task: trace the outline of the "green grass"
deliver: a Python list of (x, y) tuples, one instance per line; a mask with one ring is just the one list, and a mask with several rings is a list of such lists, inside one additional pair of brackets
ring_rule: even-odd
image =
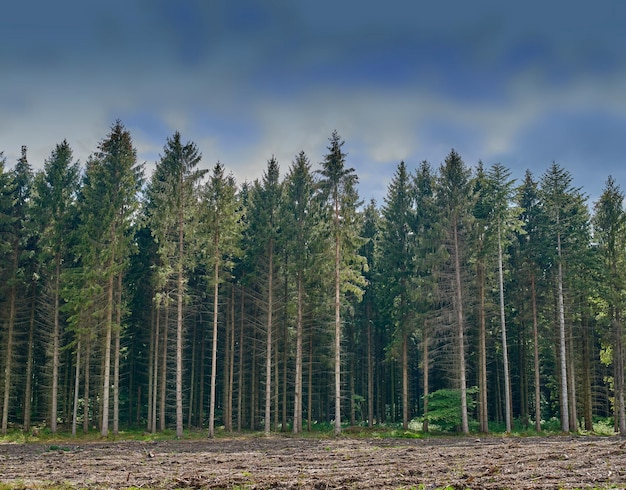
[[(23, 431), (18, 428), (13, 428), (4, 436), (0, 436), (0, 443), (28, 443), (35, 442), (61, 446), (75, 442), (120, 441), (134, 441), (149, 442), (176, 439), (175, 430), (169, 429), (153, 434), (140, 428), (125, 429), (117, 435), (109, 434), (107, 438), (102, 438), (99, 432), (94, 429), (85, 434), (80, 430), (76, 437), (72, 437), (71, 432), (63, 429), (53, 434), (46, 428), (38, 430), (35, 435)], [(423, 426), (420, 419), (415, 419), (410, 422), (408, 430), (398, 423), (378, 424), (371, 428), (366, 425), (344, 426), (340, 438), (364, 438), (393, 439), (462, 436), (460, 433), (443, 430), (435, 424), (430, 424), (428, 433), (423, 432)], [(542, 431), (537, 432), (532, 421), (526, 424), (516, 420), (510, 434), (506, 434), (504, 424), (490, 423), (490, 437), (504, 436), (521, 437), (562, 435), (558, 418), (541, 422)], [(313, 424), (310, 431), (304, 430), (301, 434), (294, 435), (288, 426), (284, 432), (272, 432), (269, 437), (277, 437), (311, 439), (335, 439), (333, 424), (327, 423)], [(610, 436), (615, 435), (613, 428), (613, 419), (595, 419), (592, 432), (581, 430), (576, 434)], [(258, 431), (227, 432), (220, 426), (215, 432), (215, 438), (252, 437), (266, 437), (265, 433)], [(185, 430), (182, 439), (187, 440), (202, 440), (207, 438), (207, 431), (203, 429)], [(473, 436), (479, 435), (478, 426), (475, 422), (469, 426)]]

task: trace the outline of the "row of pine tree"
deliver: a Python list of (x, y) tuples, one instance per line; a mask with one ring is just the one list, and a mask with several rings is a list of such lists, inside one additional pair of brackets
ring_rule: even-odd
[(317, 169), (303, 151), (295, 156), (283, 178), (276, 158), (270, 158), (260, 179), (239, 185), (220, 162), (204, 171), (199, 148), (176, 133), (168, 138), (152, 175), (146, 178), (128, 130), (118, 120), (83, 167), (75, 160), (67, 140), (59, 143), (35, 173), (28, 161), (26, 147), (12, 169), (0, 153), (0, 289), (2, 434), (12, 427), (30, 431), (32, 427), (117, 434), (123, 427), (143, 427), (152, 433), (172, 428), (180, 438), (185, 429), (222, 430), (310, 430), (314, 424), (332, 424), (338, 434), (344, 425), (422, 422), (425, 432), (434, 425), (455, 430), (488, 432), (492, 422), (510, 432), (516, 423), (541, 429), (541, 421), (557, 419), (563, 431), (592, 430), (595, 417), (613, 417), (616, 430), (625, 434), (623, 337), (625, 233), (622, 191), (609, 176), (601, 198), (590, 209), (582, 190), (573, 186), (570, 173), (554, 162), (539, 178), (528, 172), (519, 184), (504, 165), (468, 167), (453, 149), (437, 168), (424, 161), (411, 170), (400, 161), (380, 205), (359, 199), (357, 173), (348, 165), (341, 138), (335, 131)]

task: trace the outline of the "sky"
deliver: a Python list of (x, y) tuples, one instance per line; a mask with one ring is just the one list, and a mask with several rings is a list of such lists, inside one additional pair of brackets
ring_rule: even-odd
[(169, 136), (179, 130), (184, 141), (194, 141), (203, 155), (201, 167), (212, 168), (218, 160), (241, 182), (261, 177), (269, 159), (275, 155), (285, 176), (297, 153), (304, 150), (316, 170), (325, 155), (333, 129), (345, 140), (346, 163), (358, 173), (360, 198), (381, 203), (400, 160), (413, 170), (425, 159), (436, 169), (453, 147), (468, 165), (503, 163), (520, 182), (527, 168), (538, 179), (553, 161), (567, 169), (592, 202), (598, 199), (609, 174), (626, 189), (626, 160), (622, 143), (626, 132), (626, 7), (624, 0), (603, 0), (596, 2), (550, 0), (518, 2), (491, 1), (353, 0), (109, 0), (95, 3), (83, 0), (22, 0), (3, 4), (0, 14), (0, 148), (11, 168), (20, 156), (21, 146), (28, 145), (28, 161), (38, 170), (57, 144), (66, 139), (83, 165), (118, 118), (128, 129), (149, 177)]

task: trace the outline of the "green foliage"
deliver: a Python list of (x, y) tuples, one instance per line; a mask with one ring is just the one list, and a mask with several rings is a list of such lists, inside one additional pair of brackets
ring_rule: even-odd
[[(457, 389), (441, 389), (428, 394), (429, 406), (429, 411), (426, 417), (429, 423), (429, 426), (433, 425), (438, 427), (445, 432), (451, 432), (458, 431), (461, 425), (461, 391)], [(478, 387), (473, 387), (467, 389), (467, 403), (468, 411), (472, 411), (476, 404), (474, 396), (478, 391)]]

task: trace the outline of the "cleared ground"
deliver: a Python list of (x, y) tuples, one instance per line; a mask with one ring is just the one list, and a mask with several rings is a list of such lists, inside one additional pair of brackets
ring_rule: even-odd
[(44, 488), (48, 487), (81, 488), (228, 488), (251, 489), (288, 488), (318, 489), (411, 488), (436, 488), (449, 486), (460, 489), (611, 488), (626, 488), (626, 439), (616, 437), (484, 438), (382, 439), (339, 438), (335, 439), (301, 439), (285, 437), (248, 437), (226, 439), (148, 442), (109, 442), (66, 444), (0, 444), (0, 488)]

